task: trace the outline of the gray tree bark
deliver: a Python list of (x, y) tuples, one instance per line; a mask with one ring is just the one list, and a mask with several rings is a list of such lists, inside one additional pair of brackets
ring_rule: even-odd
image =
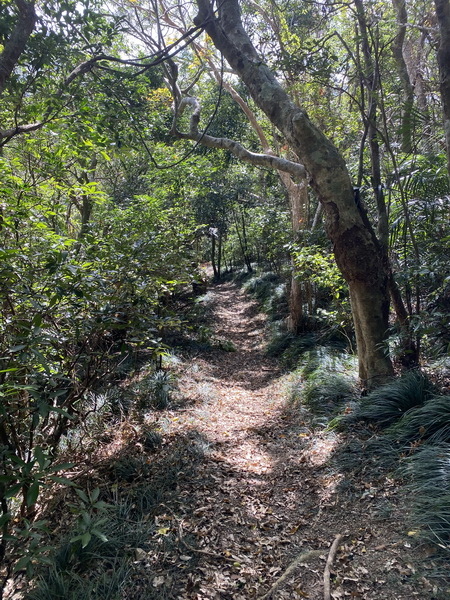
[(216, 46), (224, 55), (230, 65), (246, 85), (253, 99), (285, 137), (311, 177), (311, 182), (324, 208), (327, 233), (332, 242), (337, 263), (349, 285), (357, 342), (360, 378), (365, 386), (371, 388), (384, 381), (393, 374), (392, 366), (386, 348), (389, 306), (389, 297), (387, 289), (387, 277), (379, 244), (367, 219), (354, 202), (353, 187), (344, 160), (332, 143), (310, 120), (306, 112), (294, 104), (268, 67), (263, 63), (242, 25), (238, 0), (221, 0), (216, 14), (210, 0), (196, 0), (199, 11), (194, 23), (204, 26)]

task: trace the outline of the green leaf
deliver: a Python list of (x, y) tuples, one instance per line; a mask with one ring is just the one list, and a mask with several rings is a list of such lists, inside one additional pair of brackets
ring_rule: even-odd
[(0, 527), (3, 527), (11, 518), (11, 513), (7, 512), (0, 517)]
[(60, 484), (69, 486), (73, 486), (77, 485), (76, 483), (67, 478), (53, 475), (52, 475), (48, 477), (50, 478), (49, 479), (55, 482)]
[(14, 566), (13, 571), (17, 572), (28, 567), (28, 566), (31, 562), (31, 557), (27, 555), (22, 557), (18, 560)]
[(101, 532), (96, 529), (91, 529), (93, 535), (94, 535), (102, 541), (105, 542), (109, 541), (108, 540), (107, 536)]
[(49, 411), (51, 412), (55, 412), (62, 415), (63, 416), (70, 420), (74, 420), (75, 418), (75, 416), (70, 414), (66, 411), (63, 409), (59, 407), (49, 407)]
[(43, 452), (41, 447), (40, 446), (36, 446), (33, 451), (35, 457), (41, 469), (43, 468), (47, 459), (46, 455)]
[(56, 472), (70, 469), (74, 467), (74, 463), (61, 463), (50, 467), (52, 468), (48, 470), (51, 472)]
[(84, 548), (88, 545), (91, 540), (92, 536), (90, 532), (87, 532), (83, 534), (80, 539), (81, 539), (82, 548)]
[(4, 495), (6, 499), (7, 498), (11, 498), (16, 496), (18, 492), (22, 489), (22, 483), (19, 483), (6, 490)]
[(10, 354), (11, 353), (15, 353), (20, 351), (27, 347), (27, 345), (25, 344), (21, 344), (14, 346), (9, 349)]
[(35, 504), (39, 494), (40, 486), (38, 481), (34, 481), (30, 487), (27, 492), (26, 498), (26, 502), (28, 507), (32, 506)]
[(77, 488), (76, 490), (75, 488), (75, 492), (82, 501), (86, 503), (89, 503), (89, 499), (83, 490)]

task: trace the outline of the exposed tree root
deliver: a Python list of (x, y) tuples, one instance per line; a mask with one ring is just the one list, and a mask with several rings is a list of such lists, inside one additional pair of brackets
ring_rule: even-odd
[(324, 600), (331, 600), (330, 585), (330, 573), (331, 567), (337, 552), (342, 536), (340, 533), (336, 537), (330, 549), (327, 560), (324, 572)]
[(323, 550), (309, 550), (311, 551), (304, 552), (297, 556), (297, 558), (293, 561), (279, 578), (275, 582), (268, 592), (265, 595), (261, 596), (259, 600), (268, 600), (276, 590), (277, 591), (283, 584), (292, 574), (298, 567), (302, 563), (319, 556), (323, 554)]

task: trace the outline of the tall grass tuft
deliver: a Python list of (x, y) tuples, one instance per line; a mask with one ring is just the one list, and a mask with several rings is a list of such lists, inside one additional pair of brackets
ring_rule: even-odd
[(432, 396), (423, 406), (411, 409), (396, 423), (390, 427), (388, 433), (400, 441), (405, 442), (413, 442), (417, 440), (427, 440), (432, 443), (450, 442), (450, 396)]
[(352, 413), (343, 417), (342, 423), (347, 424), (359, 421), (366, 421), (375, 423), (381, 428), (385, 428), (396, 422), (408, 411), (415, 407), (423, 406), (426, 401), (433, 395), (434, 388), (426, 376), (419, 372), (411, 371), (403, 376), (379, 387), (362, 399), (360, 403)]
[(450, 553), (450, 443), (445, 443), (425, 445), (412, 456), (405, 460), (405, 464), (403, 470), (410, 482), (408, 486), (414, 503), (411, 516), (413, 525), (418, 531), (422, 537)]
[(315, 414), (328, 415), (332, 414), (341, 407), (342, 403), (351, 400), (355, 394), (355, 388), (352, 382), (347, 378), (339, 374), (325, 372), (319, 376), (309, 379), (304, 386), (302, 390), (302, 402), (311, 409)]
[(304, 352), (301, 365), (297, 372), (301, 376), (294, 385), (292, 395), (292, 401), (296, 403), (300, 402), (310, 408), (312, 412), (321, 416), (329, 416), (334, 414), (343, 404), (356, 399), (357, 392), (355, 374), (355, 364), (354, 357), (333, 347), (318, 346)]
[(262, 310), (270, 316), (270, 320), (277, 321), (286, 317), (288, 313), (288, 302), (286, 292), (286, 287), (279, 275), (272, 272), (265, 272), (257, 276), (253, 276), (242, 285), (244, 289), (257, 300)]

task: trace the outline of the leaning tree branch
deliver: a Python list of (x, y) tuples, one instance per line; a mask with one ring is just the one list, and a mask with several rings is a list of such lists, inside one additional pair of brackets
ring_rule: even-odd
[(178, 107), (178, 116), (181, 116), (187, 106), (192, 107), (192, 113), (190, 121), (190, 129), (188, 133), (178, 131), (174, 125), (172, 133), (181, 139), (187, 139), (195, 141), (207, 147), (226, 150), (241, 160), (254, 165), (277, 170), (289, 173), (294, 179), (303, 179), (307, 172), (302, 164), (268, 154), (253, 153), (236, 141), (226, 138), (219, 138), (208, 135), (199, 131), (198, 126), (200, 120), (201, 106), (198, 100), (193, 97), (184, 97)]

